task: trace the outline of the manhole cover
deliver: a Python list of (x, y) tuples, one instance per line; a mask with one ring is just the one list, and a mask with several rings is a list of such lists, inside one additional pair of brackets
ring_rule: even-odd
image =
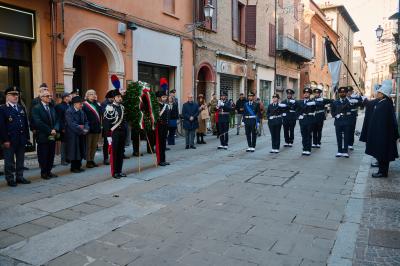
[(370, 245), (383, 247), (387, 248), (400, 249), (400, 231), (387, 230), (377, 229), (369, 229), (369, 235), (368, 244)]
[(380, 198), (387, 199), (400, 200), (400, 194), (399, 192), (381, 191), (379, 192), (372, 192), (371, 197), (372, 198)]

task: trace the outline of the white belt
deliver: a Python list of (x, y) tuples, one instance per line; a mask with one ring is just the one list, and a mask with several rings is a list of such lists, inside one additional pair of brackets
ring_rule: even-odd
[(305, 115), (311, 116), (315, 116), (315, 113), (310, 113), (306, 114), (303, 114), (303, 116), (307, 116)]
[(258, 116), (245, 116), (246, 119), (251, 118), (256, 118)]
[(351, 112), (347, 112), (346, 115), (351, 115)]
[(291, 112), (295, 113), (297, 111), (293, 110), (289, 110), (289, 112)]
[(351, 109), (352, 112), (354, 112), (358, 111), (358, 109)]
[(272, 119), (281, 117), (281, 115), (276, 115), (278, 116), (270, 116), (269, 119)]
[(316, 114), (319, 113), (324, 113), (326, 111), (324, 110), (320, 110), (315, 112)]

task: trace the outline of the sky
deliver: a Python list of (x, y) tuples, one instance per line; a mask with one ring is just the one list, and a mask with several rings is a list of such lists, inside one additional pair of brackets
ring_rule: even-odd
[(316, 0), (315, 3), (322, 4), (326, 2), (329, 2), (333, 4), (339, 4), (344, 5), (351, 16), (360, 30), (354, 37), (354, 43), (357, 44), (360, 39), (365, 47), (367, 59), (372, 59), (375, 55), (375, 50), (376, 40), (375, 29), (382, 23), (384, 18), (390, 16), (395, 13), (398, 7), (398, 1), (396, 0), (324, 0)]

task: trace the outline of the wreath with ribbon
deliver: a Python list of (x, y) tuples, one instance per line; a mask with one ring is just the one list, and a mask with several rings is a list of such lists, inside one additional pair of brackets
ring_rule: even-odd
[(154, 92), (151, 89), (149, 84), (144, 82), (139, 81), (129, 83), (127, 88), (126, 95), (124, 100), (125, 104), (124, 105), (126, 109), (127, 119), (131, 124), (134, 129), (139, 130), (144, 130), (147, 132), (151, 131), (155, 129), (159, 114), (159, 107), (157, 99)]

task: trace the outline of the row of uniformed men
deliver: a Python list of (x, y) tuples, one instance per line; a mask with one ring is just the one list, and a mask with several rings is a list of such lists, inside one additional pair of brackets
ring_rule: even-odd
[[(272, 148), (271, 153), (279, 153), (280, 145), (280, 139), (282, 124), (284, 129), (285, 147), (292, 147), (294, 139), (294, 129), (296, 125), (296, 121), (299, 120), (302, 138), (303, 151), (302, 154), (306, 156), (311, 155), (311, 148), (321, 148), (322, 131), (326, 117), (326, 106), (331, 104), (331, 113), (335, 120), (335, 126), (337, 139), (338, 151), (335, 157), (349, 157), (348, 149), (353, 150), (355, 128), (358, 114), (358, 109), (363, 103), (363, 99), (361, 96), (354, 94), (353, 87), (342, 87), (338, 89), (339, 99), (334, 100), (321, 97), (322, 90), (318, 89), (305, 88), (303, 91), (304, 98), (300, 100), (294, 100), (294, 91), (290, 89), (286, 90), (287, 98), (280, 103), (278, 94), (273, 95), (272, 102), (267, 109), (267, 116), (272, 142)], [(248, 145), (247, 152), (254, 152), (257, 138), (257, 128), (259, 124), (259, 117), (260, 107), (258, 103), (254, 101), (254, 93), (250, 92), (248, 95), (248, 100), (244, 105), (243, 121), (245, 125), (245, 129)], [(217, 118), (220, 135), (221, 144), (218, 149), (228, 149), (228, 116), (231, 107), (226, 98), (226, 94), (222, 91), (221, 99), (218, 103), (217, 108)], [(314, 98), (310, 97), (314, 92)]]

